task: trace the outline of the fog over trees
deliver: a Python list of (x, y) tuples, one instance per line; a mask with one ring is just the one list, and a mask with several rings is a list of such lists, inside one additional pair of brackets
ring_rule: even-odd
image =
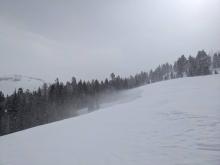
[(188, 76), (188, 77), (212, 74), (212, 68), (214, 68), (214, 73), (219, 73), (215, 69), (220, 67), (220, 53), (214, 53), (213, 59), (203, 50), (198, 52), (196, 57), (189, 56), (188, 58), (183, 55), (173, 64), (166, 63), (158, 66), (157, 68), (148, 72), (143, 72), (124, 78), (111, 72), (109, 80), (107, 77), (104, 81), (99, 81), (95, 79), (90, 81), (77, 80), (75, 77), (65, 83), (62, 82), (57, 78), (53, 84), (45, 84), (36, 91), (23, 90), (22, 88), (15, 90), (13, 94), (9, 96), (4, 96), (3, 92), (0, 91), (0, 135), (8, 134), (14, 132), (40, 125), (72, 117), (77, 115), (77, 111), (86, 107), (90, 111), (97, 110), (102, 103), (100, 98), (104, 95), (109, 95), (116, 92), (137, 87), (155, 82)]

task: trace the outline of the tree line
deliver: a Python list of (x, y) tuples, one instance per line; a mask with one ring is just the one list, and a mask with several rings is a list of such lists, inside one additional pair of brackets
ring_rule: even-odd
[[(88, 108), (88, 111), (92, 111), (98, 109), (101, 103), (100, 98), (105, 94), (110, 94), (119, 91), (129, 89), (164, 80), (178, 78), (186, 76), (190, 77), (192, 76), (207, 75), (212, 73), (211, 67), (216, 68), (220, 67), (220, 53), (215, 53), (212, 60), (210, 56), (203, 50), (198, 52), (197, 56), (195, 57), (190, 56), (187, 58), (183, 55), (175, 61), (174, 65), (167, 63), (160, 65), (155, 69), (148, 72), (141, 72), (133, 76), (123, 78), (113, 73), (111, 74), (109, 79), (107, 78), (103, 81), (96, 80), (86, 81), (81, 80), (77, 81), (75, 77), (65, 83), (60, 82), (58, 78), (51, 84), (45, 84), (34, 91), (24, 90), (20, 88), (11, 95), (6, 97), (0, 90), (0, 135), (3, 135), (40, 125), (76, 116), (79, 109)], [(217, 73), (216, 69), (215, 73)]]

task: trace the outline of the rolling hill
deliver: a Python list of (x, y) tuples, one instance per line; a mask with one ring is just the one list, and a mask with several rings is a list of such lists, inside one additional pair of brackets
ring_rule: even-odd
[(45, 125), (1, 137), (0, 138), (0, 165), (58, 165), (62, 164), (91, 165), (157, 165), (208, 165), (220, 165), (220, 75), (211, 75), (189, 78), (184, 78), (160, 82), (127, 91), (127, 94), (139, 93), (139, 97), (103, 108), (97, 111), (77, 117)]
[(0, 79), (0, 91), (2, 91), (5, 95), (9, 95), (13, 93), (13, 92), (19, 88), (23, 88), (24, 90), (28, 89), (30, 90), (34, 90), (38, 89), (38, 87), (42, 86), (44, 82), (45, 81), (39, 78), (32, 77), (20, 75), (7, 75), (5, 76), (1, 76)]

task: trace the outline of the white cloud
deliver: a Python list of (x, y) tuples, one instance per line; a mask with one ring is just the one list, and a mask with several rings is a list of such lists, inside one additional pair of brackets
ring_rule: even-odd
[(220, 4), (219, 0), (201, 0), (206, 3), (206, 7), (202, 7), (195, 14), (193, 10), (187, 10), (187, 3), (184, 8), (180, 3), (184, 0), (172, 0), (168, 1), (158, 0), (147, 0), (127, 1), (123, 0), (115, 1), (102, 1), (98, 0), (90, 1), (85, 0), (77, 1), (45, 1), (41, 0), (37, 1), (25, 0), (11, 2), (2, 0), (0, 8), (0, 74), (24, 74), (51, 80), (58, 76), (65, 80), (74, 75), (80, 78), (87, 79), (94, 78), (103, 78), (113, 72), (125, 75), (137, 72), (141, 70), (147, 70), (157, 65), (168, 61), (172, 62), (177, 57), (182, 54), (195, 54), (197, 50), (202, 49), (209, 51), (220, 49), (219, 45), (220, 41), (220, 12), (219, 8)]

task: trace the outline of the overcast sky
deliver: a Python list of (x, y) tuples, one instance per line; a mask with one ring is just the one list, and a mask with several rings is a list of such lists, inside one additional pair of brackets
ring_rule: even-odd
[(57, 76), (64, 80), (70, 79), (73, 76), (84, 79), (98, 78), (101, 79), (107, 76), (112, 72), (122, 75), (129, 75), (143, 70), (147, 71), (161, 63), (172, 62), (179, 56), (184, 53), (187, 57), (189, 54), (196, 55), (197, 50), (204, 49), (208, 52), (220, 50), (220, 0), (111, 0), (5, 0), (0, 0), (0, 75), (11, 74), (21, 74), (38, 77), (47, 80), (54, 80)]

